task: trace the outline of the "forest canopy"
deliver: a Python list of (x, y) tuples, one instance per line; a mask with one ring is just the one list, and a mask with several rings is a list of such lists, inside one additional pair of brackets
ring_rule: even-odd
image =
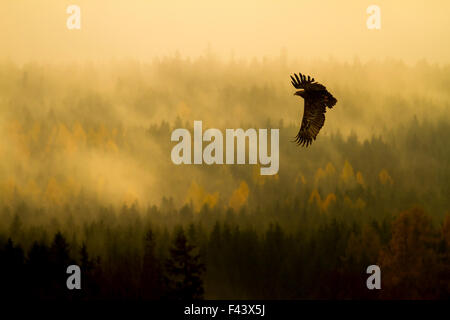
[[(98, 64), (87, 63), (58, 65), (0, 63), (0, 156), (0, 254), (4, 270), (33, 270), (30, 266), (61, 265), (76, 261), (89, 269), (87, 297), (172, 298), (194, 297), (219, 298), (393, 298), (448, 297), (449, 291), (450, 129), (450, 66), (431, 65), (424, 61), (411, 65), (393, 60), (345, 63), (334, 61), (289, 61), (285, 58), (222, 61), (211, 54), (197, 59), (184, 58), (178, 55), (157, 59), (150, 63), (132, 61)], [(280, 167), (277, 176), (261, 176), (259, 166), (175, 166), (170, 159), (172, 130), (182, 127), (190, 128), (194, 120), (202, 120), (204, 128), (280, 128)], [(289, 76), (292, 71), (308, 73), (331, 89), (339, 102), (327, 116), (326, 123), (315, 143), (306, 150), (290, 142), (298, 129), (304, 105), (293, 97)], [(365, 288), (365, 267), (377, 263), (386, 271), (383, 295), (368, 293)], [(41, 291), (29, 293), (50, 298), (59, 290), (58, 276), (49, 280)], [(180, 274), (178, 263), (192, 264), (192, 274)], [(191, 286), (183, 286), (184, 277), (194, 279)]]

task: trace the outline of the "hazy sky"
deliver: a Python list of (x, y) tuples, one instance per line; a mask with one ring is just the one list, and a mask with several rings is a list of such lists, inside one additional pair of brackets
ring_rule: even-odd
[[(111, 0), (1, 0), (0, 5), (0, 59), (8, 57), (17, 62), (36, 61), (63, 61), (92, 59), (96, 60), (130, 58), (144, 60), (157, 56), (174, 54), (177, 50), (181, 55), (194, 57), (203, 54), (208, 46), (217, 54), (224, 57), (248, 57), (277, 56), (284, 47), (290, 57), (324, 58), (333, 57), (339, 59), (352, 60), (356, 55), (362, 59), (391, 57), (400, 58), (411, 63), (424, 58), (431, 62), (450, 63), (450, 21), (448, 16), (450, 11), (450, 1), (438, 0), (395, 0), (353, 0), (349, 1), (269, 0)], [(70, 3), (81, 7), (81, 30), (68, 30), (66, 26), (68, 15), (65, 10)], [(381, 7), (381, 30), (369, 30), (366, 26), (367, 15), (366, 10), (372, 3)]]

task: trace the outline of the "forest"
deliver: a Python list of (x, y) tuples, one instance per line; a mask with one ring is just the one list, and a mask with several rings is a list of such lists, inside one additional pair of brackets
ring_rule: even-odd
[[(450, 295), (450, 181), (450, 66), (432, 65), (423, 60), (412, 66), (395, 60), (341, 62), (333, 60), (310, 61), (285, 57), (224, 61), (210, 52), (197, 59), (184, 58), (178, 54), (144, 63), (135, 61), (114, 61), (101, 64), (45, 65), (34, 63), (19, 65), (5, 60), (0, 63), (0, 156), (0, 273), (3, 296), (14, 299), (66, 299), (70, 300), (129, 299), (448, 299)], [(279, 173), (272, 176), (261, 176), (259, 165), (215, 165), (177, 166), (170, 160), (172, 130), (182, 127), (191, 128), (194, 120), (202, 120), (204, 128), (276, 128), (280, 130)], [(303, 102), (293, 95), (288, 74), (299, 71), (312, 75), (337, 97), (338, 104), (326, 113), (325, 125), (315, 142), (306, 150), (290, 142), (297, 132), (303, 110)], [(82, 271), (82, 290), (66, 289), (66, 266), (78, 264)], [(366, 268), (375, 264), (381, 267), (381, 290), (368, 290)]]

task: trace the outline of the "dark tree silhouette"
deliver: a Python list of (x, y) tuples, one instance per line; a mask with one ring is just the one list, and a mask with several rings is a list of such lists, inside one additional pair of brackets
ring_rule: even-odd
[(10, 238), (0, 251), (0, 263), (1, 295), (8, 299), (20, 297), (23, 293), (24, 285), (24, 253), (22, 248), (18, 245), (16, 246)]
[(160, 262), (156, 255), (155, 246), (156, 248), (155, 236), (152, 230), (148, 230), (145, 236), (145, 244), (143, 262), (141, 278), (142, 298), (148, 300), (153, 299), (157, 299), (161, 297), (163, 293), (163, 286), (162, 271)]
[(52, 281), (51, 280), (52, 294), (52, 298), (65, 299), (71, 296), (70, 292), (67, 288), (66, 284), (67, 276), (68, 276), (66, 272), (68, 266), (74, 263), (69, 254), (69, 246), (65, 238), (59, 231), (54, 237), (53, 241), (50, 247), (50, 266)]
[(185, 235), (183, 228), (179, 228), (176, 232), (172, 248), (170, 250), (170, 256), (166, 262), (166, 280), (168, 297), (172, 299), (202, 299), (204, 292), (202, 277), (205, 267), (200, 261), (200, 257), (195, 246), (189, 244)]
[(81, 280), (81, 294), (84, 299), (89, 299), (98, 296), (100, 289), (98, 283), (100, 283), (102, 275), (100, 271), (99, 264), (99, 257), (95, 260), (91, 259), (88, 252), (87, 247), (85, 243), (83, 243), (80, 249), (80, 265), (82, 275)]
[(26, 268), (27, 272), (27, 280), (29, 288), (28, 293), (29, 297), (39, 297), (43, 299), (49, 297), (51, 288), (52, 273), (49, 248), (45, 245), (35, 241), (29, 251), (28, 256)]

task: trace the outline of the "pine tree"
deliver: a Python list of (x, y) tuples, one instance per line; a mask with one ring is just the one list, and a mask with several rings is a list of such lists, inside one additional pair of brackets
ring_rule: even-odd
[(166, 262), (166, 281), (169, 298), (186, 300), (193, 299), (202, 299), (204, 292), (202, 275), (205, 270), (205, 266), (200, 261), (200, 257), (195, 246), (189, 244), (185, 235), (184, 231), (181, 227), (176, 233), (172, 247), (170, 250), (170, 256)]
[(96, 295), (99, 292), (98, 283), (100, 275), (95, 273), (97, 268), (97, 264), (89, 256), (86, 244), (83, 242), (79, 253), (80, 255), (80, 266), (82, 275), (81, 279), (81, 283), (82, 293), (85, 298), (90, 298)]
[(161, 266), (159, 260), (156, 255), (155, 247), (156, 247), (155, 237), (153, 231), (150, 229), (145, 236), (145, 242), (144, 255), (141, 278), (142, 292), (142, 297), (145, 299), (157, 299), (161, 297), (162, 293), (162, 285)]
[(69, 255), (69, 246), (64, 236), (59, 232), (54, 236), (54, 239), (50, 248), (50, 253), (52, 276), (52, 295), (56, 298), (64, 298), (68, 293), (66, 286), (66, 280), (67, 276), (66, 271), (68, 266), (72, 264), (72, 261)]

